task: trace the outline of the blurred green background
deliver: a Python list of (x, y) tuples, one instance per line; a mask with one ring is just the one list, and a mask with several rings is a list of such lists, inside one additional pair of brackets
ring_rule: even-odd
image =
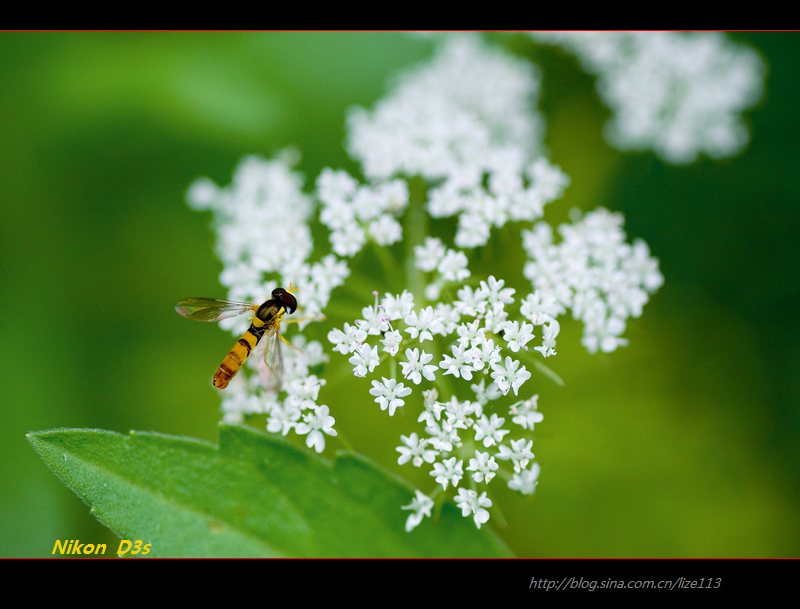
[[(185, 188), (200, 174), (226, 185), (240, 156), (296, 145), (310, 186), (325, 165), (358, 171), (343, 150), (345, 109), (354, 104), (370, 106), (385, 92), (389, 77), (431, 55), (431, 40), (394, 33), (1, 33), (0, 38), (0, 185), (1, 318), (2, 476), (0, 483), (0, 556), (48, 556), (57, 538), (113, 544), (116, 538), (90, 515), (86, 506), (49, 471), (25, 440), (25, 432), (62, 427), (149, 430), (215, 441), (219, 399), (207, 380), (232, 342), (225, 332), (184, 322), (171, 308), (176, 300), (190, 296), (224, 297), (207, 214), (192, 212), (184, 203)], [(517, 53), (536, 59), (544, 71), (542, 102), (551, 158), (573, 178), (566, 198), (549, 206), (545, 220), (562, 223), (573, 205), (589, 210), (601, 205), (625, 213), (628, 236), (644, 238), (660, 261), (667, 282), (625, 333), (632, 344), (612, 354), (590, 356), (579, 346), (580, 328), (565, 319), (552, 367), (567, 383), (563, 389), (534, 376), (543, 418), (533, 449), (543, 469), (534, 501), (501, 489), (498, 494), (508, 526), (495, 529), (519, 556), (799, 556), (800, 402), (799, 244), (800, 210), (800, 36), (796, 33), (737, 33), (730, 36), (760, 50), (769, 66), (765, 98), (748, 116), (752, 140), (738, 158), (679, 167), (665, 165), (651, 153), (621, 154), (605, 144), (600, 131), (609, 114), (594, 94), (594, 79), (580, 71), (574, 58), (516, 36), (492, 36)], [(325, 399), (354, 448), (395, 471), (399, 431), (372, 401), (336, 403), (333, 382)], [(340, 324), (354, 295), (335, 292), (332, 322)], [(498, 275), (506, 264), (518, 273), (522, 260), (494, 258)]]

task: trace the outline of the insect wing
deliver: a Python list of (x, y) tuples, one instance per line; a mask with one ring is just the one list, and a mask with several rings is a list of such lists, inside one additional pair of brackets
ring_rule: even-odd
[(248, 313), (253, 314), (258, 311), (259, 305), (240, 302), (205, 298), (190, 298), (177, 302), (174, 309), (183, 316), (189, 319), (208, 322), (217, 322), (221, 320), (242, 315)]
[(258, 370), (263, 386), (269, 391), (278, 392), (282, 386), (283, 372), (282, 342), (278, 328), (270, 328), (264, 342), (265, 346), (264, 351), (264, 356), (259, 360)]

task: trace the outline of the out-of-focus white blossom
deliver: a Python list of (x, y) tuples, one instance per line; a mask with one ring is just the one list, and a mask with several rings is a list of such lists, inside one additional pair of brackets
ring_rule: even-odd
[(583, 345), (592, 353), (598, 350), (609, 352), (628, 343), (622, 336), (627, 318), (641, 315), (643, 305), (663, 283), (657, 259), (650, 257), (646, 244), (640, 240), (628, 245), (623, 229), (623, 215), (600, 208), (584, 215), (573, 213), (573, 223), (559, 225), (558, 230), (563, 240), (556, 244), (551, 227), (541, 221), (529, 231), (523, 231), (523, 246), (529, 257), (523, 271), (534, 287), (534, 293), (527, 298), (521, 310), (529, 320), (542, 322), (544, 341), (542, 347), (536, 347), (545, 357), (555, 353), (555, 340), (559, 327), (552, 315), (566, 308), (572, 310), (572, 316), (584, 323)]
[(750, 135), (741, 114), (756, 104), (762, 95), (766, 66), (757, 52), (748, 46), (736, 43), (721, 32), (532, 32), (531, 36), (539, 42), (555, 44), (576, 55), (586, 71), (598, 76), (598, 93), (614, 114), (605, 131), (609, 143), (622, 150), (652, 150), (667, 162), (675, 164), (692, 163), (700, 153), (717, 159), (736, 155), (747, 143)]
[(539, 70), (533, 64), (487, 46), (476, 36), (463, 35), (450, 38), (439, 50), (432, 62), (404, 74), (392, 92), (370, 111), (360, 108), (352, 110), (348, 120), (348, 146), (351, 156), (361, 162), (365, 175), (372, 180), (383, 180), (399, 175), (420, 175), (433, 182), (445, 178), (453, 180), (464, 186), (478, 184), (484, 173), (500, 169), (516, 173), (542, 149), (543, 123), (535, 107), (539, 91)]

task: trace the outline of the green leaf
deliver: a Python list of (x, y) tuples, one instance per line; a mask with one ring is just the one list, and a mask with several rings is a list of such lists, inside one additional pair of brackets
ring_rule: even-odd
[(452, 504), (446, 503), (436, 523), (428, 518), (409, 534), (403, 526), (409, 513), (399, 508), (413, 499), (412, 489), (363, 457), (342, 452), (332, 463), (276, 437), (248, 427), (220, 425), (219, 447), (201, 440), (133, 431), (128, 436), (104, 430), (61, 429), (28, 434), (29, 442), (58, 477), (89, 505), (99, 520), (123, 538), (151, 544), (149, 556), (509, 556), (509, 550), (485, 526), (481, 531)]

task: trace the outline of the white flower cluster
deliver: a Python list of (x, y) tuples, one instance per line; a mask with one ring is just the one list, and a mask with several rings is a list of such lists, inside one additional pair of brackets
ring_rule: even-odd
[[(628, 342), (621, 337), (628, 317), (639, 317), (648, 298), (664, 283), (656, 259), (651, 257), (645, 242), (626, 243), (622, 215), (600, 209), (583, 217), (574, 213), (573, 223), (558, 226), (562, 241), (556, 245), (551, 227), (542, 221), (523, 233), (523, 246), (529, 258), (523, 270), (535, 289), (521, 300), (518, 319), (510, 319), (508, 307), (513, 304), (515, 291), (491, 276), (476, 289), (465, 283), (471, 276), (465, 253), (447, 248), (440, 240), (430, 237), (415, 248), (417, 268), (429, 274), (426, 298), (436, 304), (417, 308), (411, 293), (389, 294), (361, 311), (364, 318), (328, 333), (335, 350), (349, 357), (355, 377), (377, 376), (369, 392), (379, 406), (393, 416), (422, 382), (437, 383), (445, 375), (470, 383), (472, 399), (462, 400), (453, 395), (442, 401), (434, 388), (422, 392), (423, 408), (418, 420), (425, 425), (425, 433), (402, 436), (399, 463), (428, 464), (441, 491), (460, 486), (467, 460), (470, 489), (460, 488), (455, 499), (465, 516), (472, 516), (477, 527), (488, 520), (491, 503), (485, 492), (479, 495), (474, 485), (489, 483), (499, 468), (497, 461), (510, 461), (515, 470), (505, 475), (509, 487), (525, 494), (534, 493), (540, 467), (532, 462), (532, 440), (525, 436), (543, 416), (537, 411), (536, 396), (515, 404), (509, 410), (513, 423), (523, 430), (523, 438), (503, 440), (510, 430), (503, 428), (506, 418), (498, 415), (501, 397), (513, 392), (516, 397), (531, 374), (517, 357), (528, 350), (536, 327), (541, 327), (542, 344), (532, 347), (544, 357), (556, 355), (556, 340), (560, 327), (557, 318), (568, 310), (585, 324), (583, 344), (590, 351), (612, 351)], [(418, 490), (406, 526), (409, 531), (431, 512), (432, 500)], [(377, 372), (385, 360), (391, 360), (390, 371), (400, 367), (403, 380)], [(457, 299), (437, 302), (442, 294), (456, 289)]]
[(214, 226), (217, 236), (216, 251), (225, 268), (219, 280), (229, 289), (230, 299), (244, 301), (257, 300), (264, 296), (264, 275), (296, 267), (298, 261), (307, 261), (313, 246), (308, 221), (313, 213), (312, 200), (302, 192), (303, 176), (291, 170), (298, 157), (293, 151), (286, 151), (271, 161), (255, 156), (248, 156), (242, 159), (234, 173), (231, 185), (222, 189), (207, 178), (200, 178), (191, 185), (187, 193), (187, 202), (196, 210), (212, 210), (214, 214)]
[[(306, 343), (302, 336), (297, 336), (292, 344), (298, 347), (285, 349), (283, 357), (284, 364), (283, 389), (285, 397), (281, 400), (276, 392), (263, 390), (258, 374), (246, 375), (239, 373), (222, 394), (223, 398), (222, 407), (225, 423), (241, 423), (246, 415), (267, 414), (267, 430), (285, 436), (292, 430), (299, 435), (306, 435), (306, 445), (320, 453), (325, 449), (325, 434), (336, 437), (337, 433), (333, 427), (335, 420), (329, 413), (329, 406), (317, 404), (320, 390), (327, 382), (310, 373), (310, 369), (327, 361), (320, 343), (316, 341)], [(263, 359), (263, 348), (257, 348), (256, 352), (248, 359), (247, 366), (252, 370), (256, 369)]]
[(524, 248), (529, 258), (522, 272), (532, 283), (536, 291), (526, 304), (553, 317), (563, 312), (567, 308), (572, 310), (573, 318), (581, 320), (584, 324), (583, 344), (591, 354), (599, 350), (609, 352), (629, 343), (622, 337), (628, 317), (639, 318), (643, 306), (664, 281), (658, 267), (658, 260), (650, 256), (649, 248), (643, 241), (637, 240), (631, 245), (625, 242), (626, 236), (622, 228), (624, 220), (622, 215), (601, 208), (581, 218), (579, 212), (573, 214), (573, 223), (560, 225), (558, 229), (563, 241), (555, 245), (552, 227), (544, 222), (537, 223), (532, 230), (522, 232)]
[(492, 227), (501, 227), (509, 220), (533, 221), (542, 217), (544, 205), (560, 196), (568, 182), (568, 177), (541, 157), (542, 122), (535, 108), (539, 87), (539, 74), (533, 65), (482, 45), (476, 37), (452, 37), (429, 65), (406, 75), (389, 97), (378, 103), (372, 112), (356, 108), (349, 117), (351, 155), (362, 162), (365, 174), (372, 179), (385, 179), (397, 175), (419, 175), (438, 185), (430, 195), (427, 211), (434, 217), (459, 216), (455, 244), (468, 249), (486, 244)]
[(461, 248), (472, 248), (484, 245), (489, 242), (491, 228), (501, 228), (509, 221), (523, 221), (532, 222), (541, 218), (544, 213), (544, 205), (562, 196), (564, 189), (569, 183), (569, 178), (559, 168), (541, 157), (516, 173), (511, 167), (495, 170), (488, 178), (488, 188), (482, 184), (466, 184), (457, 179), (448, 179), (430, 193), (428, 210), (432, 217), (458, 216), (458, 225), (454, 243)]
[(754, 49), (733, 42), (720, 32), (531, 32), (535, 41), (558, 45), (577, 56), (585, 70), (598, 76), (598, 93), (615, 114), (606, 128), (606, 135), (611, 144), (623, 150), (653, 150), (665, 161), (675, 164), (691, 163), (702, 152), (715, 159), (731, 156), (742, 150), (750, 136), (740, 114), (754, 105), (761, 97), (766, 69), (763, 61)]
[[(348, 356), (356, 377), (372, 376), (385, 359), (399, 360), (404, 382), (378, 374), (369, 391), (377, 404), (391, 416), (406, 403), (415, 386), (436, 382), (439, 375), (470, 382), (471, 399), (461, 400), (454, 395), (441, 402), (436, 389), (422, 390), (422, 406), (418, 421), (424, 425), (424, 435), (401, 436), (399, 464), (410, 462), (418, 468), (427, 462), (431, 467), (430, 474), (445, 492), (449, 486), (457, 488), (466, 471), (470, 486), (490, 483), (500, 468), (498, 461), (509, 461), (512, 470), (506, 473), (509, 487), (525, 494), (533, 494), (539, 470), (533, 465), (532, 440), (524, 436), (543, 418), (537, 410), (537, 395), (511, 406), (511, 422), (523, 437), (515, 440), (507, 437), (506, 418), (491, 412), (502, 397), (512, 392), (516, 397), (531, 374), (517, 357), (528, 349), (527, 345), (534, 337), (534, 326), (539, 325), (551, 332), (549, 345), (554, 347), (558, 326), (553, 317), (527, 306), (529, 318), (510, 320), (508, 306), (514, 302), (514, 289), (504, 287), (504, 281), (490, 277), (475, 290), (462, 283), (468, 276), (458, 275), (449, 283), (462, 284), (455, 302), (415, 309), (413, 296), (407, 292), (397, 295), (387, 294), (373, 305), (362, 309), (363, 318), (329, 333), (328, 338), (335, 350)], [(472, 515), (477, 527), (486, 522), (491, 501), (484, 492), (479, 496), (474, 489), (459, 488), (456, 501), (466, 517)], [(429, 238), (425, 245), (417, 249), (417, 267), (428, 270), (433, 262), (429, 252), (439, 252), (443, 261), (448, 252), (441, 243)], [(408, 530), (420, 523), (423, 514), (428, 514), (433, 501), (419, 491), (406, 525)], [(545, 355), (554, 354), (554, 349), (545, 345), (537, 348)], [(445, 353), (438, 353), (444, 344)]]
[(317, 180), (317, 194), (322, 204), (320, 219), (331, 231), (330, 239), (333, 251), (340, 256), (352, 257), (362, 249), (369, 236), (380, 246), (390, 245), (400, 240), (402, 236), (402, 229), (395, 216), (400, 215), (408, 204), (408, 184), (403, 180), (391, 180), (377, 183), (373, 185), (361, 185), (344, 170), (324, 169)]
[(445, 178), (458, 179), (465, 185), (477, 185), (485, 173), (507, 169), (516, 174), (542, 149), (543, 121), (534, 108), (539, 90), (539, 71), (533, 64), (513, 57), (498, 49), (490, 49), (476, 36), (453, 36), (441, 47), (433, 61), (408, 73), (399, 80), (396, 89), (370, 112), (361, 108), (352, 109), (348, 122), (348, 145), (351, 156), (362, 163), (364, 174), (371, 180), (381, 180), (402, 174), (408, 176), (419, 175), (432, 182)]
[[(332, 255), (312, 264), (307, 263), (313, 249), (313, 241), (308, 224), (314, 212), (312, 199), (302, 191), (303, 175), (291, 169), (300, 158), (296, 151), (286, 150), (271, 160), (250, 156), (243, 158), (234, 173), (231, 185), (222, 189), (207, 178), (196, 179), (187, 192), (187, 200), (190, 206), (198, 210), (214, 211), (214, 226), (217, 236), (216, 251), (224, 267), (219, 280), (228, 290), (229, 300), (263, 302), (276, 286), (294, 284), (302, 288), (303, 317), (312, 317), (319, 314), (329, 301), (331, 291), (343, 283), (349, 272), (346, 264)], [(240, 335), (248, 324), (240, 318), (223, 321), (221, 325)], [(266, 276), (280, 276), (279, 282)]]
[[(302, 309), (294, 319), (317, 317), (327, 304), (332, 290), (343, 283), (349, 272), (346, 264), (331, 254), (312, 264), (307, 261), (314, 247), (308, 223), (313, 213), (312, 199), (302, 192), (303, 177), (291, 169), (299, 158), (293, 151), (285, 151), (271, 161), (254, 156), (245, 157), (236, 169), (230, 187), (220, 188), (207, 178), (198, 179), (187, 191), (187, 200), (194, 209), (213, 211), (217, 239), (216, 250), (224, 266), (219, 281), (228, 288), (229, 300), (259, 303), (265, 301), (277, 286), (300, 285), (298, 300)], [(274, 391), (263, 389), (258, 374), (245, 374), (263, 364), (268, 338), (262, 340), (245, 367), (221, 393), (224, 418), (227, 422), (241, 422), (247, 414), (264, 414), (268, 416), (268, 430), (285, 435), (291, 430), (306, 437), (308, 445), (321, 453), (325, 445), (324, 434), (336, 435), (327, 406), (317, 404), (318, 394), (325, 381), (309, 374), (309, 369), (324, 362), (326, 358), (318, 341), (307, 344), (301, 335), (295, 335), (293, 342), (299, 349), (284, 349), (278, 340), (272, 348), (284, 351), (283, 401)], [(244, 316), (221, 320), (219, 325), (239, 337), (251, 322)], [(310, 319), (297, 324), (302, 328)]]

